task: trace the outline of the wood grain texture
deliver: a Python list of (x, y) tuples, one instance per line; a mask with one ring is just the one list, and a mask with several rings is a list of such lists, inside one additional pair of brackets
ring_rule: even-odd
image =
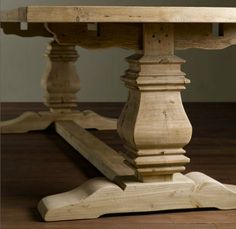
[(148, 57), (149, 56), (159, 57), (162, 56), (170, 56), (174, 55), (174, 25), (172, 24), (168, 24), (166, 23), (162, 24), (154, 23), (156, 24), (146, 23), (144, 24), (143, 25), (143, 40), (142, 38), (143, 46), (143, 55)]
[(89, 110), (81, 112), (76, 110), (77, 106), (77, 98), (76, 94), (79, 90), (80, 86), (80, 81), (76, 69), (75, 62), (78, 58), (78, 55), (74, 45), (59, 45), (56, 41), (51, 41), (47, 49), (46, 54), (48, 61), (47, 68), (42, 78), (41, 83), (44, 90), (45, 96), (44, 95), (45, 105), (49, 108), (50, 112), (26, 112), (14, 119), (0, 122), (1, 133), (25, 133), (30, 131), (41, 130), (45, 129), (55, 122), (57, 120), (71, 120), (85, 128), (106, 129), (116, 129), (117, 124), (117, 120), (104, 117)]
[[(90, 49), (97, 49), (113, 47), (119, 47), (128, 49), (141, 50), (143, 49), (142, 28), (142, 23), (99, 23), (98, 26), (97, 31), (89, 31), (86, 23), (48, 23), (47, 26), (48, 31), (52, 34), (57, 41), (62, 44), (76, 44), (82, 47)], [(218, 24), (221, 28), (221, 34), (213, 34), (213, 24), (209, 23), (178, 23), (172, 25), (174, 29), (174, 47), (177, 50), (183, 50), (192, 48), (212, 50), (223, 49), (236, 44), (236, 23), (228, 24)]]
[(90, 180), (80, 187), (67, 192), (47, 197), (41, 200), (38, 206), (38, 208), (43, 218), (47, 221), (67, 220), (76, 219), (87, 219), (96, 218), (107, 213), (138, 212), (155, 211), (177, 209), (200, 208), (215, 207), (221, 209), (236, 209), (236, 185), (230, 188), (201, 173), (195, 172), (187, 174), (186, 176), (178, 173), (173, 175), (173, 180), (170, 182), (144, 183), (134, 182), (125, 182), (126, 188), (123, 190), (115, 184), (105, 179), (97, 178)]
[[(37, 36), (48, 37), (53, 37), (59, 43), (65, 45), (77, 45), (89, 49), (100, 49), (112, 47), (119, 47), (127, 49), (141, 50), (143, 49), (142, 38), (142, 23), (97, 23), (97, 30), (88, 30), (88, 23), (45, 23), (28, 23), (28, 28), (25, 30), (21, 30), (19, 22), (12, 23), (4, 22), (0, 26), (6, 34), (14, 34), (23, 37), (33, 37)], [(221, 34), (219, 35), (213, 34), (213, 24), (209, 23), (178, 23), (173, 25), (174, 27), (174, 45), (176, 50), (182, 50), (192, 48), (212, 50), (219, 49), (223, 49), (236, 44), (236, 23), (220, 24), (221, 30)]]
[(48, 30), (60, 44), (76, 44), (82, 47), (90, 49), (96, 49), (114, 47), (119, 47), (129, 49), (141, 49), (142, 45), (142, 25), (137, 23), (97, 23), (97, 30), (93, 31), (88, 29), (88, 23), (47, 23), (46, 27)]
[[(90, 163), (81, 156), (68, 144), (56, 134), (48, 129), (47, 131), (18, 135), (1, 135), (2, 191), (2, 215), (1, 226), (5, 229), (45, 228), (95, 229), (100, 228), (129, 229), (133, 228), (170, 229), (197, 229), (201, 228), (214, 229), (234, 229), (236, 225), (236, 211), (231, 210), (223, 211), (218, 211), (214, 209), (182, 211), (166, 211), (160, 212), (113, 215), (104, 216), (98, 219), (79, 221), (72, 221), (44, 224), (35, 207), (40, 199), (44, 196), (67, 191), (83, 183), (87, 180), (102, 175)], [(191, 143), (186, 148), (188, 155), (192, 160), (187, 167), (187, 171), (202, 171), (217, 180), (224, 183), (236, 183), (236, 172), (235, 168), (236, 160), (235, 150), (236, 146), (236, 103), (189, 103), (184, 105), (190, 119), (195, 129)], [(2, 103), (2, 118), (6, 120), (17, 116), (23, 112), (29, 110), (35, 111), (48, 110), (43, 104), (35, 103), (23, 104), (17, 103), (3, 104)], [(105, 116), (118, 117), (124, 104), (112, 103), (81, 103), (77, 106), (82, 110), (91, 109)], [(95, 135), (117, 150), (122, 150), (122, 142), (114, 131), (91, 131)]]
[[(26, 8), (22, 8), (15, 10), (1, 13), (1, 21), (18, 21), (39, 22), (157, 22), (180, 23), (188, 22), (189, 23), (207, 22), (218, 23), (236, 23), (236, 8), (228, 7), (152, 7), (130, 6), (27, 6)], [(27, 11), (27, 15), (22, 16)]]
[(86, 129), (95, 129), (102, 130), (117, 129), (117, 120), (112, 118), (102, 116), (94, 112), (89, 110), (83, 111), (76, 111), (63, 113), (46, 111), (34, 112), (27, 111), (22, 114), (16, 118), (4, 121), (0, 121), (0, 127), (1, 133), (7, 134), (14, 133), (26, 133), (32, 131), (37, 131), (46, 129), (56, 121), (61, 120), (73, 121), (74, 122)]
[(77, 97), (77, 93), (80, 88), (80, 82), (75, 63), (78, 58), (78, 54), (74, 45), (60, 45), (55, 41), (51, 41), (47, 49), (46, 54), (48, 61), (47, 68), (42, 78), (41, 83), (45, 93), (44, 97), (45, 99), (45, 103), (51, 111), (56, 112), (69, 112), (76, 108)]
[(56, 132), (62, 137), (82, 155), (110, 180), (113, 181), (120, 177), (134, 177), (134, 170), (124, 163), (124, 157), (107, 145), (92, 135), (74, 122), (72, 121), (57, 121), (55, 124)]
[(207, 24), (209, 23), (201, 24), (188, 24), (184, 23), (186, 24), (175, 24), (175, 46), (177, 50), (182, 50), (192, 48), (211, 50), (223, 49), (236, 44), (236, 24), (221, 24), (217, 25), (221, 28), (221, 34), (213, 34), (213, 28), (214, 24)]
[(174, 39), (173, 32), (173, 26), (170, 24), (144, 24), (144, 47), (143, 54), (137, 54), (133, 55), (127, 59), (130, 66), (126, 73), (122, 78), (129, 90), (129, 94), (127, 102), (118, 121), (118, 132), (124, 143), (127, 160), (136, 170), (138, 179), (144, 182), (171, 180), (174, 173), (185, 171), (185, 166), (190, 160), (184, 155), (185, 151), (183, 147), (191, 140), (192, 128), (187, 116), (182, 106), (180, 91), (185, 89), (185, 84), (189, 83), (189, 80), (185, 78), (185, 74), (181, 70), (181, 65), (184, 61), (174, 55), (174, 48), (173, 43)]
[(26, 22), (27, 20), (27, 7), (19, 7), (19, 8), (11, 10), (5, 11), (0, 11), (0, 21), (3, 22)]

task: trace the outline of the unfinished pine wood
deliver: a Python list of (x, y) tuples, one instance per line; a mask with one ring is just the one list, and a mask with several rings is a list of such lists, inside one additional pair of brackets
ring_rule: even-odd
[(132, 56), (127, 59), (129, 63), (130, 67), (122, 78), (129, 90), (128, 100), (124, 108), (118, 121), (118, 133), (123, 140), (126, 151), (127, 160), (136, 170), (138, 179), (145, 182), (171, 180), (174, 173), (184, 171), (185, 169), (184, 165), (188, 163), (189, 159), (183, 155), (186, 151), (182, 148), (191, 140), (192, 128), (182, 105), (180, 91), (185, 88), (185, 84), (189, 83), (181, 69), (181, 64), (185, 62), (180, 58), (174, 56), (173, 36), (173, 25), (169, 24), (144, 24), (144, 49), (143, 54), (137, 54)]
[(31, 112), (26, 112), (14, 119), (5, 121), (0, 121), (0, 129), (2, 134), (13, 133), (25, 133), (30, 131), (39, 130), (43, 130), (47, 128), (54, 120), (53, 116), (49, 115), (51, 114), (45, 113), (45, 115), (39, 114), (41, 113)]
[[(43, 80), (43, 85), (46, 92), (46, 104), (50, 109), (52, 115), (56, 114), (56, 131), (96, 166), (111, 180), (117, 182), (120, 186), (104, 179), (97, 179), (90, 181), (79, 188), (66, 193), (44, 198), (39, 205), (39, 210), (43, 218), (48, 221), (87, 218), (95, 218), (107, 213), (124, 212), (132, 212), (187, 208), (210, 207), (216, 207), (222, 209), (231, 209), (236, 208), (236, 188), (232, 185), (224, 185), (202, 174), (194, 173), (185, 176), (178, 173), (184, 171), (189, 159), (184, 155), (185, 151), (183, 147), (190, 141), (192, 132), (191, 125), (183, 109), (180, 92), (189, 81), (181, 70), (181, 65), (184, 61), (174, 55), (175, 45), (178, 41), (181, 48), (192, 47), (206, 48), (208, 44), (211, 49), (227, 47), (235, 42), (236, 8), (204, 8), (165, 7), (87, 7), (67, 6), (63, 7), (32, 6), (20, 10), (3, 13), (3, 19), (9, 22), (26, 21), (30, 23), (45, 23), (45, 27), (54, 37), (57, 42), (53, 41), (48, 48), (49, 66)], [(119, 119), (118, 126), (118, 131), (124, 143), (126, 162), (122, 156), (84, 130), (82, 125), (78, 126), (69, 119), (76, 106), (76, 94), (79, 89), (79, 80), (75, 66), (78, 56), (75, 50), (75, 44), (59, 42), (58, 33), (53, 30), (50, 23), (61, 23), (65, 26), (69, 23), (103, 23), (117, 22), (134, 23), (131, 27), (131, 35), (139, 33), (129, 40), (126, 36), (112, 40), (108, 45), (114, 44), (135, 45), (143, 50), (127, 59), (130, 66), (123, 79), (129, 90), (129, 98)], [(85, 34), (84, 38), (89, 34), (91, 40), (100, 36), (101, 29), (100, 24), (96, 24), (91, 31), (86, 24), (82, 24), (80, 32)], [(204, 24), (191, 34), (187, 27), (183, 26), (178, 39), (175, 23), (199, 23)], [(228, 27), (223, 27), (222, 32), (213, 36), (210, 31), (211, 27), (209, 23), (233, 23)], [(22, 118), (19, 123), (23, 125), (23, 120), (28, 120), (35, 125), (34, 119), (38, 119), (38, 114), (31, 114)], [(104, 31), (100, 42), (109, 40), (113, 29), (112, 24), (106, 35)], [(181, 38), (186, 36), (190, 41), (185, 44)], [(122, 26), (119, 31), (123, 33), (128, 27)], [(67, 33), (60, 32), (61, 36), (67, 38)], [(143, 23), (141, 29), (135, 23)], [(205, 31), (198, 38), (199, 31)], [(67, 114), (67, 121), (61, 121)], [(133, 178), (129, 182), (124, 178)], [(202, 44), (206, 37), (206, 45)], [(215, 46), (210, 44), (215, 41)], [(77, 117), (80, 112), (75, 112)], [(21, 34), (27, 36), (27, 32)]]
[(185, 175), (187, 176), (178, 173), (174, 174), (173, 181), (169, 182), (146, 183), (126, 182), (126, 189), (122, 190), (120, 187), (104, 178), (95, 178), (88, 181), (81, 186), (73, 190), (64, 193), (51, 196), (42, 199), (38, 206), (40, 212), (45, 221), (53, 221), (64, 220), (97, 218), (102, 215), (109, 213), (140, 212), (165, 210), (170, 209), (176, 209), (203, 208), (214, 207), (220, 209), (231, 209), (236, 208), (236, 186), (226, 186), (211, 178), (201, 173), (196, 172)]
[(135, 23), (101, 23), (97, 24), (97, 30), (89, 30), (88, 23), (47, 23), (46, 26), (47, 30), (52, 34), (57, 42), (61, 44), (75, 44), (85, 48), (93, 49), (97, 49), (113, 47), (119, 47), (129, 49), (141, 49), (142, 39), (142, 25)]
[(124, 157), (107, 145), (95, 137), (87, 131), (83, 129), (83, 128), (72, 121), (57, 121), (55, 125), (56, 127), (56, 132), (62, 137), (82, 155), (108, 178), (112, 181), (114, 181), (121, 177), (134, 177), (134, 170), (124, 163)]
[[(90, 49), (97, 49), (113, 47), (119, 47), (128, 49), (143, 50), (142, 35), (142, 23), (99, 23), (95, 32), (88, 29), (88, 25), (85, 23), (48, 23), (47, 26), (48, 31), (51, 32), (55, 39), (61, 44), (76, 44), (82, 47)], [(232, 45), (236, 44), (236, 24), (218, 24), (221, 28), (221, 34), (213, 34), (213, 28), (214, 24), (208, 23), (178, 23), (173, 25), (174, 27), (174, 45), (176, 50), (182, 50), (191, 48), (206, 49), (210, 50), (215, 49), (223, 49)]]
[(77, 99), (77, 95), (76, 95), (80, 88), (80, 81), (77, 72), (75, 64), (78, 58), (78, 55), (75, 46), (71, 45), (59, 45), (57, 42), (53, 41), (49, 45), (46, 54), (48, 58), (48, 66), (46, 71), (42, 79), (42, 86), (45, 92), (45, 104), (49, 107), (51, 111), (62, 112), (66, 112), (70, 111), (78, 105), (76, 105)]
[[(1, 199), (2, 203), (1, 207), (2, 211), (1, 224), (2, 228), (7, 229), (16, 228), (20, 229), (33, 228), (41, 229), (47, 227), (55, 229), (61, 228), (78, 229), (97, 229), (123, 228), (130, 229), (135, 227), (153, 229), (194, 229), (232, 228), (236, 228), (236, 210), (220, 211), (216, 209), (176, 210), (146, 213), (111, 215), (91, 220), (79, 220), (57, 222), (43, 223), (40, 215), (36, 211), (35, 205), (39, 198), (49, 194), (61, 193), (83, 184), (88, 179), (102, 176), (88, 161), (81, 156), (61, 138), (51, 131), (33, 133), (32, 134), (16, 135), (1, 135), (2, 184)], [(187, 171), (203, 171), (215, 179), (223, 183), (236, 184), (236, 141), (236, 103), (185, 103), (186, 112), (194, 125), (194, 133), (193, 138), (188, 146), (188, 156), (193, 159), (187, 167)], [(26, 110), (38, 111), (45, 108), (42, 103), (1, 103), (1, 117), (8, 120)], [(78, 103), (81, 110), (91, 109), (103, 115), (118, 117), (124, 103)], [(120, 150), (122, 142), (114, 131), (92, 131), (98, 138), (103, 140), (115, 149)], [(225, 131), (217, 131), (221, 129)]]
[(228, 23), (223, 24), (219, 24), (220, 30), (221, 28), (220, 34), (213, 34), (213, 28), (214, 24), (203, 23), (201, 24), (190, 24), (185, 23), (181, 24), (175, 24), (175, 46), (177, 50), (183, 50), (191, 48), (193, 48), (211, 50), (223, 49), (236, 44), (236, 24), (226, 24)]
[(159, 22), (182, 23), (187, 22), (195, 23), (200, 22), (204, 23), (208, 22), (217, 23), (236, 23), (236, 8), (230, 7), (153, 7), (145, 6), (147, 7), (137, 6), (29, 6), (10, 11), (1, 12), (1, 21), (16, 21), (39, 22), (143, 22), (141, 23), (150, 22)]
[(3, 22), (26, 22), (27, 20), (27, 7), (18, 7), (20, 8), (4, 11), (0, 11), (0, 21)]
[[(25, 30), (21, 30), (19, 22), (12, 23), (4, 22), (0, 25), (5, 34), (14, 34), (23, 37), (33, 37), (35, 36), (52, 37), (59, 43), (65, 45), (78, 45), (85, 48), (92, 49), (97, 49), (113, 47), (119, 47), (129, 49), (142, 50), (142, 23), (99, 23), (97, 26), (97, 30), (89, 30), (88, 23), (44, 23), (28, 23), (28, 28)], [(192, 48), (205, 49), (209, 50), (216, 49), (223, 49), (235, 44), (236, 44), (236, 23), (224, 24), (220, 24), (221, 30), (221, 34), (217, 35), (212, 33), (214, 24), (210, 23), (178, 23), (174, 25), (175, 29), (175, 38), (174, 42), (176, 50), (182, 50)]]
[(56, 41), (51, 41), (47, 49), (46, 55), (48, 59), (48, 66), (42, 78), (42, 84), (45, 94), (45, 105), (49, 107), (50, 112), (27, 112), (12, 120), (4, 121), (0, 122), (1, 133), (24, 133), (37, 130), (44, 130), (57, 120), (71, 120), (77, 123), (84, 128), (107, 129), (117, 129), (117, 120), (101, 116), (93, 111), (85, 111), (81, 112), (74, 109), (77, 108), (77, 93), (80, 86), (80, 82), (75, 65), (78, 55), (74, 45), (59, 45)]
[(21, 133), (26, 133), (30, 131), (44, 130), (50, 126), (50, 125), (59, 120), (70, 120), (78, 124), (84, 128), (87, 129), (109, 130), (113, 130), (117, 128), (117, 120), (115, 119), (102, 116), (94, 112), (89, 110), (83, 111), (76, 111), (63, 113), (59, 112), (26, 112), (14, 119), (5, 121), (0, 121), (0, 129), (2, 134)]

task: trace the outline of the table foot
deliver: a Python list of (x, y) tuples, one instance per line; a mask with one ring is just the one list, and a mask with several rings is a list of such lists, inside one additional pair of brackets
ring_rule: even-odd
[(6, 121), (1, 121), (0, 124), (1, 132), (2, 134), (15, 133), (25, 133), (31, 131), (37, 130), (41, 130), (46, 129), (49, 125), (53, 123), (54, 119), (52, 115), (41, 115), (40, 113), (34, 112), (26, 112), (14, 119)]
[(88, 111), (78, 112), (80, 111), (62, 113), (52, 112), (25, 112), (20, 116), (14, 119), (6, 121), (1, 121), (0, 123), (1, 133), (5, 134), (10, 133), (25, 133), (30, 131), (43, 130), (53, 123), (57, 120), (69, 120), (75, 122), (84, 128), (89, 129), (107, 130), (111, 130), (116, 129), (117, 121), (116, 119), (108, 118), (100, 115), (92, 111)]
[(38, 206), (39, 211), (45, 221), (54, 221), (80, 219), (98, 218), (101, 215), (113, 213), (142, 212), (176, 209), (207, 208), (212, 207), (220, 209), (232, 209), (236, 208), (236, 186), (230, 185), (224, 185), (213, 179), (199, 172), (193, 172), (186, 175), (178, 173), (174, 174), (173, 181), (149, 183), (145, 183), (130, 181), (126, 182), (126, 187), (124, 190), (112, 182), (104, 178), (95, 178), (88, 181), (79, 187), (68, 192), (47, 197), (41, 200)]
[[(117, 128), (117, 119), (111, 118), (106, 117), (98, 114), (90, 110), (84, 110), (86, 111), (73, 113), (68, 117), (72, 117), (68, 119), (73, 121), (85, 129), (89, 129), (106, 130), (116, 130)], [(60, 120), (69, 120), (66, 118), (67, 117), (59, 119)]]

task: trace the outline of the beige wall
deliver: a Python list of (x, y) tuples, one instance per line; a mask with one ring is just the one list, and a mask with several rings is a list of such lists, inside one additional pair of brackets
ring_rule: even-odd
[[(1, 66), (0, 70), (1, 76), (1, 101), (42, 101), (42, 91), (39, 85), (41, 76), (45, 68), (45, 60), (43, 54), (44, 50), (49, 39), (41, 38), (29, 38), (25, 39), (11, 35), (7, 36), (1, 33), (1, 37), (0, 41), (1, 49)], [(177, 52), (178, 55), (186, 59), (187, 63), (183, 67), (192, 83), (183, 94), (184, 101), (236, 101), (236, 46), (219, 51), (192, 50)], [(116, 48), (92, 51), (78, 48), (80, 56), (77, 66), (81, 81), (81, 89), (79, 96), (79, 101), (124, 101), (127, 95), (127, 91), (124, 87), (119, 78), (124, 72), (127, 67), (124, 58), (133, 52)], [(1, 0), (1, 10), (8, 9), (29, 4), (54, 4), (101, 5), (166, 5), (184, 5), (207, 6), (236, 6), (236, 0), (214, 1), (188, 0), (182, 1), (174, 0), (170, 1), (166, 0), (161, 1), (155, 0), (144, 1), (140, 0), (113, 1), (85, 0), (76, 0), (72, 1), (68, 0), (59, 0), (55, 1), (43, 0)]]

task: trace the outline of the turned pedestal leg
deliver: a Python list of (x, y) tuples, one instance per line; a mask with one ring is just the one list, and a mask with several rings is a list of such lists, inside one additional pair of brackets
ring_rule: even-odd
[(48, 56), (48, 64), (47, 69), (42, 79), (41, 83), (45, 93), (45, 105), (53, 112), (59, 112), (61, 113), (66, 112), (70, 112), (77, 107), (77, 100), (76, 95), (80, 88), (80, 81), (77, 72), (75, 64), (78, 58), (78, 55), (75, 46), (69, 45), (59, 45), (54, 41), (49, 44), (46, 53), (47, 58)]
[(77, 100), (76, 95), (80, 87), (80, 83), (75, 64), (78, 57), (75, 45), (59, 45), (56, 41), (51, 41), (47, 49), (46, 54), (48, 61), (47, 69), (42, 79), (42, 85), (45, 92), (45, 105), (49, 107), (50, 112), (27, 112), (15, 119), (7, 121), (2, 121), (0, 125), (2, 133), (22, 133), (35, 130), (41, 130), (45, 129), (56, 120), (70, 120), (75, 122), (85, 128), (106, 129), (116, 129), (117, 123), (115, 119), (107, 118), (99, 115), (91, 111), (84, 111), (82, 112), (76, 111), (77, 105)]
[(185, 78), (185, 74), (181, 71), (181, 65), (185, 61), (174, 55), (173, 36), (173, 32), (172, 25), (151, 25), (148, 24), (144, 26), (144, 50), (143, 54), (137, 54), (132, 56), (127, 59), (130, 65), (129, 69), (124, 77), (122, 77), (125, 84), (129, 89), (129, 95), (128, 100), (118, 121), (118, 131), (125, 144), (127, 161), (136, 170), (138, 179), (145, 182), (154, 181), (171, 181), (174, 173), (185, 171), (185, 164), (189, 163), (189, 158), (185, 157), (183, 147), (191, 140), (192, 129), (183, 107), (180, 93), (182, 89), (185, 89), (185, 84), (190, 81)]
[[(195, 172), (184, 175), (178, 172), (185, 171), (185, 166), (189, 161), (183, 148), (191, 139), (192, 130), (191, 125), (185, 113), (182, 103), (180, 93), (189, 82), (181, 70), (181, 65), (184, 61), (174, 55), (174, 48), (173, 29), (171, 24), (145, 24), (143, 30), (144, 49), (142, 54), (133, 55), (127, 59), (130, 65), (123, 79), (129, 90), (128, 100), (118, 122), (118, 132), (124, 142), (126, 163), (133, 169), (134, 175), (127, 180), (124, 176), (118, 177), (120, 187), (112, 182), (104, 178), (96, 178), (88, 181), (81, 186), (71, 191), (47, 197), (41, 200), (38, 207), (43, 218), (47, 221), (94, 218), (110, 213), (155, 211), (160, 210), (198, 208), (213, 207), (221, 209), (231, 209), (236, 208), (236, 186), (222, 184), (211, 178), (201, 173)], [(67, 135), (72, 136), (73, 131)]]

